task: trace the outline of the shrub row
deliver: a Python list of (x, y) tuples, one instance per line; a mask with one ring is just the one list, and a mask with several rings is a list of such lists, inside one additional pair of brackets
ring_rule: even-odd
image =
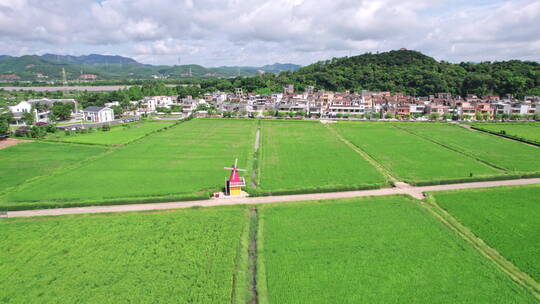
[(534, 145), (536, 146), (540, 146), (540, 142), (523, 138), (518, 136), (512, 135), (506, 133), (498, 132), (481, 128), (479, 127), (471, 126), (472, 129), (491, 134), (507, 138), (521, 142)]

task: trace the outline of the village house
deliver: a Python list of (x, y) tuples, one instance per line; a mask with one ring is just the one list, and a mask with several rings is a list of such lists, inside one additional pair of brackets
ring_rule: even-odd
[(91, 106), (89, 106), (83, 110), (83, 117), (85, 121), (89, 121), (98, 123), (109, 122), (114, 120), (114, 114), (113, 110), (107, 107)]
[(330, 117), (335, 117), (339, 114), (344, 115), (363, 115), (365, 112), (365, 108), (363, 104), (360, 99), (352, 100), (345, 100), (341, 99), (335, 99), (329, 104), (328, 109), (326, 115)]
[(42, 99), (33, 99), (25, 101), (22, 101), (16, 105), (8, 107), (8, 109), (13, 115), (14, 125), (26, 125), (23, 120), (24, 112), (33, 113), (34, 119), (34, 123), (49, 123), (50, 121), (51, 110), (55, 102), (56, 103), (68, 103), (72, 105), (72, 116), (77, 112), (78, 104), (77, 100), (71, 99), (50, 99), (44, 98)]

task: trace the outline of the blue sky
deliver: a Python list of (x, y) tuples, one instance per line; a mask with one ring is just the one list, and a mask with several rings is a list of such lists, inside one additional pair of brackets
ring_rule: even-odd
[(0, 53), (15, 55), (53, 53), (77, 55), (96, 53), (129, 56), (143, 63), (164, 64), (199, 64), (207, 66), (234, 65), (261, 65), (275, 62), (305, 64), (334, 57), (405, 48), (418, 50), (437, 59), (451, 62), (519, 59), (540, 61), (540, 35), (536, 32), (540, 18), (540, 1), (534, 0), (497, 1), (425, 0), (408, 1), (402, 0), (180, 0), (0, 0)]

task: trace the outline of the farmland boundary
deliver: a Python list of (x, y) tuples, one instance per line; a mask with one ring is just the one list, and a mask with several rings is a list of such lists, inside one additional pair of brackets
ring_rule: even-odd
[(462, 238), (472, 245), (480, 254), (495, 264), (496, 267), (506, 274), (513, 280), (530, 292), (535, 297), (540, 301), (540, 284), (535, 280), (512, 263), (503, 256), (496, 250), (488, 245), (480, 238), (474, 234), (471, 230), (461, 223), (447, 211), (437, 204), (435, 198), (428, 194), (426, 198), (420, 204), (426, 210), (443, 224), (456, 233)]
[(231, 301), (232, 304), (247, 304), (250, 298), (250, 271), (249, 248), (251, 239), (252, 221), (252, 210), (245, 209), (246, 215), (244, 223), (244, 228), (241, 234), (236, 255), (235, 270), (232, 278)]
[(257, 245), (258, 217), (258, 210), (254, 205), (250, 211), (249, 230), (248, 258), (248, 273), (247, 278), (248, 282), (249, 300), (247, 303), (252, 304), (258, 304), (257, 277), (257, 260), (258, 254), (257, 249)]
[(398, 181), (398, 179), (392, 175), (388, 169), (378, 162), (367, 153), (359, 147), (349, 141), (344, 137), (336, 130), (329, 124), (322, 124), (327, 128), (342, 142), (348, 146), (354, 151), (367, 161), (373, 166), (391, 182), (394, 183)]
[(260, 146), (261, 142), (260, 142), (262, 130), (261, 132), (261, 124), (259, 120), (255, 139), (253, 157), (253, 162), (251, 178), (251, 188), (256, 189), (258, 184), (260, 183), (259, 180), (259, 170), (260, 152), (259, 154)]
[(505, 172), (506, 172), (510, 171), (506, 168), (500, 167), (487, 161), (470, 154), (466, 152), (448, 145), (442, 143), (426, 136), (421, 135), (415, 132), (405, 128), (400, 127), (396, 125), (392, 126), (396, 128), (423, 139), (431, 142), (442, 147), (452, 151), (473, 159), (485, 165), (497, 170)]

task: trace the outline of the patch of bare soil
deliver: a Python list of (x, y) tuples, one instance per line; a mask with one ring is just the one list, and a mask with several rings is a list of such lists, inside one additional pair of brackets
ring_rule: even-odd
[(27, 140), (23, 140), (11, 138), (5, 138), (7, 139), (0, 140), (0, 149), (6, 148), (10, 146), (16, 145), (19, 143), (24, 142), (28, 142)]

